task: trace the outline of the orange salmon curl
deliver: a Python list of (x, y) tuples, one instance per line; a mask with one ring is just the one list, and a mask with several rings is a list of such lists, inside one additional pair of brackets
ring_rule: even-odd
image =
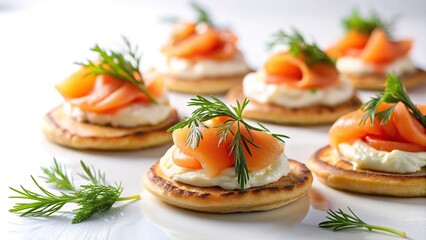
[[(389, 152), (393, 150), (397, 150), (413, 152), (419, 152), (426, 151), (426, 129), (421, 125), (417, 119), (413, 117), (405, 105), (401, 102), (396, 104), (382, 103), (378, 107), (377, 112), (382, 111), (394, 106), (394, 110), (389, 121), (385, 124), (381, 125), (379, 120), (375, 119), (372, 126), (370, 121), (360, 125), (360, 121), (365, 112), (361, 110), (358, 110), (345, 115), (340, 118), (334, 123), (329, 132), (330, 145), (336, 149), (340, 143), (352, 143), (357, 140), (362, 140), (372, 147), (376, 149)], [(417, 106), (422, 113), (426, 115), (426, 105)]]
[(293, 88), (304, 89), (321, 88), (333, 85), (339, 81), (339, 74), (335, 66), (325, 63), (319, 63), (309, 66), (305, 61), (305, 56), (294, 56), (287, 52), (281, 52), (271, 56), (264, 65), (264, 69), (267, 75), (265, 82), (272, 84), (284, 84)]
[(331, 57), (338, 58), (346, 56), (350, 56), (359, 58), (365, 62), (378, 65), (388, 64), (396, 60), (404, 57), (408, 55), (412, 47), (413, 42), (412, 39), (404, 39), (396, 41), (390, 39), (390, 38), (383, 29), (376, 28), (370, 35), (353, 30), (350, 31), (334, 45), (326, 50), (327, 54)]
[(170, 41), (163, 47), (162, 51), (165, 56), (190, 59), (195, 60), (209, 59), (220, 60), (225, 60), (232, 59), (238, 51), (236, 46), (237, 38), (230, 30), (217, 29), (206, 24), (196, 24), (192, 22), (179, 22), (174, 24)]
[[(84, 67), (82, 68), (63, 81), (56, 85), (57, 89), (66, 100), (73, 105), (79, 107), (85, 111), (99, 113), (111, 113), (135, 103), (146, 103), (150, 102), (149, 98), (139, 89), (130, 83), (105, 74), (97, 76), (90, 74), (88, 70)], [(144, 79), (147, 89), (154, 97), (159, 98), (164, 94), (164, 81), (162, 76), (158, 74), (153, 74), (147, 73)]]
[[(220, 137), (217, 133), (219, 129), (215, 127), (223, 123), (228, 119), (225, 117), (217, 117), (203, 123), (209, 128), (203, 128), (202, 133), (203, 138), (200, 140), (198, 148), (193, 149), (185, 143), (190, 130), (189, 128), (178, 129), (173, 131), (173, 140), (177, 148), (172, 154), (172, 159), (175, 164), (181, 167), (193, 169), (203, 169), (208, 177), (213, 177), (218, 175), (225, 169), (234, 166), (234, 156), (230, 155), (231, 135), (223, 142), (219, 146), (219, 141)], [(283, 145), (275, 138), (266, 132), (252, 131), (251, 133), (254, 142), (259, 148), (250, 145), (251, 156), (244, 148), (244, 152), (246, 159), (249, 172), (250, 171), (262, 169), (270, 165), (277, 160), (284, 151)], [(241, 132), (245, 137), (250, 138), (249, 133), (242, 127)], [(232, 127), (235, 129), (237, 123)]]

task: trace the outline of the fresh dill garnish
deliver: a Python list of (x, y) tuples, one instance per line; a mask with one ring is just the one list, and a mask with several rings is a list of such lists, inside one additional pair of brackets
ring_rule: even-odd
[(83, 161), (80, 161), (81, 166), (84, 172), (83, 173), (79, 173), (79, 177), (80, 176), (86, 180), (91, 182), (94, 185), (104, 185), (106, 184), (105, 177), (105, 173), (100, 171), (101, 170), (96, 171), (93, 166), (90, 167), (86, 165)]
[[(186, 144), (194, 149), (198, 147), (200, 142), (203, 138), (202, 133), (203, 128), (209, 128), (202, 122), (218, 117), (225, 117), (230, 118), (218, 126), (214, 127), (219, 129), (216, 134), (219, 136), (219, 140), (218, 145), (225, 143), (230, 135), (232, 138), (229, 155), (234, 154), (235, 171), (237, 175), (238, 182), (240, 185), (240, 189), (243, 190), (249, 179), (246, 157), (244, 150), (246, 150), (249, 155), (251, 155), (250, 146), (257, 147), (260, 147), (255, 144), (251, 131), (267, 132), (280, 141), (284, 142), (283, 138), (288, 138), (288, 136), (272, 133), (264, 126), (259, 123), (259, 127), (252, 126), (245, 121), (244, 120), (242, 115), (245, 108), (248, 105), (249, 101), (246, 97), (241, 104), (238, 100), (236, 106), (228, 106), (218, 98), (211, 96), (211, 100), (201, 96), (198, 96), (190, 100), (187, 105), (197, 107), (192, 113), (192, 115), (184, 121), (173, 126), (167, 131), (171, 131), (188, 127), (190, 130), (186, 140)], [(240, 130), (245, 129), (249, 136), (244, 135)]]
[(70, 190), (64, 193), (55, 194), (42, 187), (32, 175), (31, 178), (41, 193), (31, 191), (21, 185), (19, 189), (8, 187), (13, 191), (19, 195), (9, 196), (9, 198), (20, 199), (26, 200), (24, 202), (16, 203), (9, 211), (13, 213), (17, 213), (21, 216), (48, 217), (61, 209), (65, 205), (69, 203), (75, 203), (79, 208), (73, 210), (75, 215), (71, 223), (78, 223), (91, 217), (96, 213), (105, 212), (109, 210), (115, 202), (119, 201), (134, 200), (139, 199), (141, 195), (136, 195), (125, 197), (120, 197), (123, 190), (121, 183), (115, 186), (109, 185), (104, 185), (105, 179), (105, 175), (98, 170), (96, 174), (94, 168), (90, 169), (81, 161), (83, 168), (87, 175), (91, 174), (92, 178), (89, 177), (91, 184), (82, 185), (78, 190), (72, 185), (63, 184), (63, 179), (68, 179), (65, 168), (54, 159), (54, 164), (48, 172), (47, 177), (42, 177), (49, 183), (53, 183), (57, 187), (64, 190)]
[[(206, 24), (210, 26), (214, 26), (213, 22), (207, 11), (202, 6), (195, 2), (191, 2), (190, 5), (191, 8), (195, 13), (196, 14), (195, 21), (196, 24)], [(180, 17), (176, 16), (167, 16), (169, 17), (164, 17), (160, 20), (165, 23), (169, 23), (173, 24), (183, 20)]]
[(90, 74), (97, 75), (101, 75), (105, 74), (130, 83), (136, 87), (141, 91), (154, 103), (158, 103), (154, 96), (148, 91), (145, 85), (142, 74), (139, 68), (141, 57), (138, 53), (138, 46), (133, 46), (126, 37), (123, 37), (124, 44), (126, 49), (122, 52), (104, 49), (97, 44), (90, 50), (98, 54), (97, 59), (93, 60), (88, 59), (84, 62), (77, 62), (77, 64), (85, 67), (89, 70)]
[(61, 164), (57, 162), (55, 158), (54, 157), (54, 162), (52, 166), (49, 168), (45, 168), (43, 167), (41, 168), (44, 174), (43, 176), (39, 176), (45, 180), (45, 182), (51, 184), (60, 189), (69, 190), (75, 190), (75, 187), (73, 183), (72, 179), (69, 178), (65, 168)]
[(422, 126), (426, 128), (426, 117), (415, 105), (411, 100), (408, 95), (402, 83), (400, 78), (394, 74), (388, 73), (387, 76), (386, 86), (384, 92), (372, 98), (367, 102), (362, 105), (361, 108), (365, 113), (360, 120), (360, 124), (366, 124), (368, 120), (372, 126), (374, 123), (374, 119), (377, 118), (380, 122), (381, 125), (385, 125), (389, 121), (394, 110), (395, 105), (383, 111), (377, 112), (379, 105), (384, 102), (387, 103), (395, 103), (402, 102), (406, 106), (413, 117), (417, 119)]
[(376, 28), (380, 28), (382, 29), (388, 34), (391, 27), (391, 23), (388, 23), (382, 20), (376, 12), (370, 13), (372, 14), (368, 17), (362, 17), (358, 9), (354, 9), (351, 14), (351, 15), (343, 19), (342, 23), (346, 31), (354, 30), (360, 32), (367, 34), (371, 34)]
[(406, 238), (406, 233), (401, 231), (396, 230), (388, 227), (373, 225), (368, 224), (363, 221), (348, 207), (350, 214), (344, 212), (340, 209), (337, 211), (330, 210), (327, 212), (328, 216), (326, 218), (329, 220), (319, 223), (319, 227), (324, 228), (330, 228), (334, 231), (338, 231), (348, 229), (365, 228), (369, 231), (377, 230), (394, 234), (404, 238)]
[(196, 14), (196, 23), (198, 24), (203, 23), (213, 26), (213, 23), (207, 11), (201, 6), (197, 3), (195, 2), (191, 2), (190, 5), (193, 10)]
[(301, 55), (305, 57), (305, 62), (310, 66), (314, 65), (318, 63), (322, 63), (329, 64), (334, 66), (335, 62), (324, 52), (314, 43), (310, 44), (306, 42), (304, 38), (297, 30), (293, 29), (293, 32), (289, 34), (281, 30), (273, 34), (272, 39), (267, 45), (267, 48), (270, 49), (278, 45), (285, 45), (289, 47), (288, 52), (294, 56), (301, 56)]

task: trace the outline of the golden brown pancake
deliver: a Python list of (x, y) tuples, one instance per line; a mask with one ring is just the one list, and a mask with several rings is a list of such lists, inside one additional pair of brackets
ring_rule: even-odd
[(212, 94), (223, 93), (227, 91), (233, 87), (241, 83), (243, 79), (248, 72), (238, 75), (234, 76), (218, 77), (214, 77), (189, 80), (184, 79), (175, 77), (169, 75), (165, 75), (165, 81), (167, 88), (171, 91), (187, 93), (202, 94)]
[[(345, 74), (340, 74), (344, 77), (350, 80), (353, 84), (355, 88), (369, 90), (382, 90), (385, 88), (386, 78), (387, 80), (386, 74), (382, 73), (382, 74), (355, 75)], [(423, 83), (426, 83), (426, 72), (421, 69), (417, 69), (415, 73), (403, 75), (401, 77), (402, 82), (406, 89), (411, 89)]]
[[(335, 107), (321, 106), (316, 106), (300, 108), (289, 108), (273, 104), (264, 104), (251, 99), (243, 114), (243, 117), (266, 122), (289, 125), (314, 125), (331, 123), (333, 122), (343, 115), (359, 108), (362, 104), (358, 97), (354, 95), (351, 99)], [(244, 97), (241, 84), (240, 86), (235, 87), (228, 92), (226, 99), (229, 102), (235, 102), (235, 99), (242, 101)]]
[(81, 149), (110, 150), (127, 150), (147, 148), (167, 143), (171, 141), (172, 137), (171, 133), (167, 132), (167, 129), (179, 121), (176, 110), (172, 110), (168, 118), (159, 124), (151, 126), (143, 126), (131, 128), (120, 128), (108, 126), (104, 126), (81, 122), (76, 121), (65, 114), (62, 105), (47, 114), (42, 121), (42, 131), (48, 139), (58, 144), (72, 148)]
[(406, 173), (402, 174), (396, 173), (389, 173), (370, 170), (353, 170), (352, 164), (341, 159), (341, 158), (331, 146), (327, 146), (317, 151), (308, 161), (306, 166), (316, 175), (321, 182), (333, 188), (355, 192), (376, 195), (386, 195), (400, 197), (426, 197), (426, 168), (422, 168), (422, 170), (414, 173)]
[(274, 209), (283, 206), (296, 200), (304, 196), (310, 188), (312, 183), (312, 175), (305, 165), (293, 160), (289, 160), (291, 171), (287, 176), (283, 177), (277, 181), (260, 187), (249, 188), (243, 191), (237, 190), (228, 190), (218, 187), (199, 187), (177, 182), (164, 175), (160, 167), (159, 161), (153, 165), (144, 177), (143, 184), (147, 190), (162, 200), (172, 205), (179, 207), (203, 212), (218, 213), (261, 211)]

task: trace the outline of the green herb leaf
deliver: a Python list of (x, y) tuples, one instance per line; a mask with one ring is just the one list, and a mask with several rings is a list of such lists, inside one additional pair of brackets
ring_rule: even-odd
[(74, 209), (75, 215), (71, 223), (78, 223), (91, 217), (93, 214), (108, 211), (117, 200), (121, 194), (123, 190), (121, 184), (114, 186), (95, 185), (89, 184), (91, 185), (83, 185), (80, 190), (74, 193), (74, 195), (76, 198), (75, 202), (81, 207), (75, 210)]
[(137, 54), (138, 50), (138, 47), (131, 44), (127, 38), (123, 37), (123, 39), (126, 49), (124, 52), (120, 52), (101, 48), (97, 43), (91, 50), (99, 55), (96, 60), (86, 60), (86, 62), (78, 62), (77, 64), (85, 67), (90, 70), (90, 74), (97, 75), (101, 75), (105, 74), (130, 83), (136, 87), (140, 90), (154, 103), (158, 103), (154, 96), (148, 91), (143, 80), (143, 78), (139, 68), (141, 56)]
[[(215, 128), (219, 128), (216, 134), (219, 136), (219, 140), (218, 145), (225, 143), (230, 135), (232, 138), (229, 155), (234, 154), (235, 171), (237, 175), (238, 182), (240, 185), (240, 189), (243, 190), (249, 179), (246, 157), (244, 150), (246, 150), (249, 155), (251, 155), (250, 146), (259, 148), (260, 147), (256, 145), (252, 136), (251, 131), (267, 132), (280, 141), (284, 142), (283, 138), (287, 138), (289, 137), (281, 134), (273, 134), (264, 126), (262, 124), (258, 123), (260, 127), (256, 127), (249, 124), (243, 119), (243, 112), (245, 108), (249, 103), (249, 101), (246, 97), (241, 104), (238, 100), (236, 106), (229, 107), (218, 98), (211, 96), (211, 100), (201, 96), (198, 96), (190, 100), (187, 105), (197, 107), (197, 109), (193, 111), (191, 116), (184, 121), (171, 127), (168, 131), (172, 131), (186, 127), (191, 128), (186, 141), (186, 144), (194, 149), (198, 147), (200, 142), (203, 138), (202, 133), (202, 128), (209, 128), (202, 122), (218, 117), (226, 117), (231, 118)], [(247, 131), (249, 136), (246, 136), (240, 132), (243, 127)], [(232, 128), (235, 126), (235, 130)]]
[(46, 180), (44, 182), (52, 184), (56, 187), (60, 189), (71, 190), (75, 190), (75, 187), (72, 180), (73, 179), (69, 179), (65, 167), (58, 163), (54, 157), (54, 162), (52, 166), (49, 168), (41, 168), (44, 174), (45, 175), (40, 177)]
[(369, 17), (362, 17), (359, 11), (360, 10), (354, 9), (351, 15), (343, 19), (343, 25), (347, 32), (348, 31), (353, 30), (367, 34), (371, 34), (376, 28), (380, 28), (382, 29), (388, 34), (391, 27), (391, 23), (387, 23), (382, 20), (377, 13), (373, 12)]
[[(62, 189), (72, 190), (66, 193), (55, 194), (42, 187), (32, 175), (31, 178), (41, 193), (31, 191), (21, 185), (19, 190), (11, 187), (9, 188), (17, 194), (8, 198), (23, 199), (24, 202), (17, 203), (8, 211), (19, 214), (22, 216), (48, 217), (61, 209), (65, 204), (74, 203), (80, 208), (74, 209), (75, 216), (71, 223), (78, 223), (87, 219), (97, 213), (108, 211), (116, 201), (136, 200), (140, 198), (140, 195), (136, 195), (120, 198), (123, 188), (121, 184), (114, 186), (108, 186), (102, 185), (105, 183), (104, 174), (99, 171), (95, 173), (94, 169), (88, 167), (82, 162), (82, 166), (88, 178), (92, 183), (87, 185), (83, 185), (80, 189), (69, 189), (69, 186), (63, 187), (63, 179), (68, 179), (64, 169), (55, 159), (54, 164), (49, 171), (49, 180), (56, 179), (51, 182), (58, 186), (58, 180)], [(54, 172), (54, 178), (50, 177), (52, 172)]]
[(395, 103), (402, 102), (407, 107), (410, 112), (412, 116), (418, 120), (422, 126), (426, 128), (426, 118), (410, 99), (399, 77), (393, 74), (388, 73), (387, 76), (386, 86), (384, 92), (373, 98), (367, 102), (362, 105), (361, 108), (365, 113), (360, 120), (360, 124), (367, 124), (368, 121), (372, 125), (374, 124), (374, 120), (377, 116), (377, 120), (379, 120), (381, 125), (385, 124), (389, 121), (394, 110), (394, 106), (388, 109), (383, 111), (377, 112), (378, 107), (382, 102), (389, 103)]
[(191, 2), (190, 4), (191, 8), (195, 11), (197, 15), (196, 19), (196, 23), (198, 24), (202, 23), (209, 24), (207, 25), (213, 26), (213, 23), (207, 11), (201, 6), (197, 3), (195, 2)]
[(82, 161), (80, 161), (81, 166), (84, 171), (83, 173), (79, 173), (79, 177), (80, 176), (86, 180), (91, 182), (94, 185), (104, 185), (106, 184), (105, 177), (105, 173), (100, 171), (101, 170), (96, 171), (93, 166), (89, 167)]
[(405, 232), (402, 232), (391, 228), (380, 226), (372, 225), (368, 224), (363, 221), (348, 207), (350, 214), (344, 212), (340, 209), (337, 211), (330, 210), (327, 212), (328, 216), (326, 218), (329, 220), (319, 223), (319, 227), (324, 228), (330, 228), (334, 231), (338, 231), (348, 229), (365, 228), (369, 231), (377, 230), (394, 234), (399, 236), (405, 238), (407, 237)]
[(76, 198), (72, 194), (68, 194), (62, 193), (60, 195), (56, 195), (50, 192), (44, 188), (40, 186), (33, 176), (31, 176), (32, 180), (42, 193), (36, 193), (25, 188), (21, 185), (21, 190), (10, 187), (10, 189), (19, 194), (15, 196), (9, 196), (9, 198), (14, 198), (28, 200), (31, 202), (16, 203), (13, 208), (8, 211), (20, 214), (20, 216), (32, 216), (36, 217), (43, 216), (49, 216), (54, 213), (61, 209), (66, 203), (74, 201)]
[(324, 52), (314, 43), (310, 44), (306, 42), (304, 38), (297, 30), (293, 29), (293, 32), (289, 34), (281, 30), (273, 34), (272, 39), (267, 45), (267, 48), (270, 49), (278, 45), (284, 45), (289, 47), (289, 52), (294, 56), (301, 56), (301, 55), (306, 57), (305, 62), (310, 66), (314, 65), (318, 63), (322, 63), (329, 64), (334, 66), (335, 62)]

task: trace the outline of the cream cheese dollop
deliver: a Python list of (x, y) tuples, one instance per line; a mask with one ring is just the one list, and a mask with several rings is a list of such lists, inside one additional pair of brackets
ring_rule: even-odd
[(233, 59), (227, 60), (201, 60), (193, 61), (185, 59), (179, 58), (174, 57), (170, 58), (163, 57), (157, 67), (157, 70), (162, 73), (185, 80), (197, 80), (202, 78), (221, 77), (229, 77), (241, 75), (247, 73), (250, 69), (241, 53), (237, 53)]
[(79, 122), (86, 122), (101, 125), (110, 125), (114, 127), (135, 127), (145, 125), (155, 125), (160, 123), (166, 119), (170, 115), (172, 108), (168, 105), (166, 100), (160, 100), (160, 104), (148, 103), (136, 103), (112, 113), (98, 113), (85, 111), (78, 107), (67, 102), (63, 106), (64, 113), (73, 119)]
[(354, 95), (354, 89), (351, 83), (345, 79), (340, 79), (338, 83), (332, 86), (319, 89), (298, 89), (289, 87), (284, 84), (270, 84), (265, 82), (266, 73), (261, 71), (247, 74), (243, 81), (243, 92), (245, 96), (261, 103), (271, 103), (290, 108), (297, 108), (314, 106), (319, 105), (329, 106), (333, 107), (349, 100)]
[[(206, 187), (218, 186), (227, 190), (238, 189), (240, 188), (235, 171), (233, 167), (225, 169), (216, 177), (208, 177), (203, 170), (196, 170), (180, 167), (173, 163), (172, 156), (173, 151), (177, 148), (174, 144), (160, 160), (160, 168), (165, 175), (175, 181), (184, 183), (195, 186)], [(277, 181), (282, 177), (287, 176), (290, 171), (288, 160), (286, 156), (283, 152), (277, 160), (270, 165), (263, 169), (249, 172), (249, 180), (245, 187), (246, 188), (262, 186)]]
[[(375, 65), (367, 63), (358, 58), (352, 57), (342, 57), (336, 61), (336, 66), (339, 72), (341, 73), (353, 75), (360, 75), (371, 74), (375, 73)], [(384, 68), (384, 72), (390, 72), (400, 76), (413, 73), (416, 71), (416, 67), (408, 57), (403, 57), (405, 58), (398, 59)]]
[(370, 146), (360, 139), (351, 144), (344, 143), (338, 144), (338, 150), (345, 160), (352, 163), (354, 169), (367, 169), (385, 172), (398, 173), (410, 173), (420, 171), (422, 167), (426, 167), (426, 152), (409, 152), (397, 150), (394, 150), (390, 152), (382, 151), (376, 149)]

